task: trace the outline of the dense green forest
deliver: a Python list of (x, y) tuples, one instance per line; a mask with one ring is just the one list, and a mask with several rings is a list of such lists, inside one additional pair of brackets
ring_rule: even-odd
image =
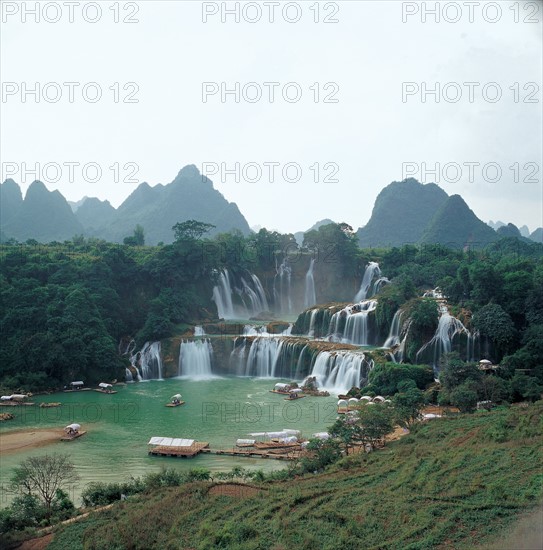
[(55, 242), (45, 245), (34, 242), (4, 244), (0, 249), (0, 278), (2, 302), (1, 328), (3, 339), (0, 355), (0, 386), (10, 389), (40, 390), (60, 386), (76, 378), (93, 381), (123, 377), (126, 360), (119, 352), (120, 340), (135, 339), (138, 345), (181, 333), (194, 324), (217, 319), (217, 309), (211, 297), (220, 269), (250, 270), (266, 281), (272, 280), (279, 262), (286, 257), (290, 257), (294, 272), (304, 278), (308, 258), (314, 258), (318, 271), (326, 271), (326, 277), (320, 279), (321, 293), (342, 301), (351, 300), (368, 261), (378, 261), (382, 271), (391, 281), (380, 294), (376, 318), (382, 333), (387, 334), (395, 310), (407, 303), (422, 342), (435, 331), (436, 317), (424, 300), (414, 300), (423, 290), (439, 286), (448, 298), (452, 311), (478, 329), (484, 344), (492, 348), (495, 360), (513, 369), (525, 369), (529, 375), (543, 382), (543, 245), (505, 238), (480, 250), (453, 250), (440, 245), (411, 245), (386, 249), (360, 249), (352, 229), (345, 224), (328, 224), (305, 234), (303, 246), (298, 246), (293, 236), (262, 230), (247, 237), (237, 232), (205, 238), (211, 226), (190, 221), (174, 226), (174, 244), (145, 247), (143, 228), (137, 228), (121, 245), (80, 237), (61, 243)]

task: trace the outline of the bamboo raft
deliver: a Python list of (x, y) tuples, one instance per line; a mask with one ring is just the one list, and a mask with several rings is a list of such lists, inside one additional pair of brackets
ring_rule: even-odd
[(62, 391), (65, 393), (75, 393), (85, 391), (91, 391), (91, 388), (83, 388), (79, 389), (66, 389)]
[(114, 394), (119, 393), (115, 390), (109, 390), (99, 389), (95, 389), (94, 391), (99, 393), (108, 394)]
[(278, 394), (289, 395), (290, 392), (289, 391), (273, 390), (269, 390), (270, 393), (274, 393)]
[(36, 404), (33, 402), (26, 402), (6, 401), (0, 401), (0, 406), (12, 406), (10, 407), (17, 406), (33, 406)]
[(88, 432), (84, 431), (80, 431), (82, 432), (78, 432), (72, 435), (66, 435), (60, 438), (62, 439), (59, 440), (64, 441), (71, 441), (80, 437), (86, 434)]
[(305, 395), (299, 395), (296, 397), (286, 397), (283, 399), (292, 401), (297, 400), (306, 397)]
[(177, 403), (168, 403), (164, 406), (169, 407), (175, 407), (180, 406), (186, 403), (184, 402), (186, 401), (181, 401)]
[(149, 455), (158, 456), (164, 456), (180, 458), (192, 458), (202, 452), (208, 452), (205, 450), (209, 448), (209, 443), (205, 442), (194, 442), (190, 447), (179, 447), (157, 446), (148, 451)]

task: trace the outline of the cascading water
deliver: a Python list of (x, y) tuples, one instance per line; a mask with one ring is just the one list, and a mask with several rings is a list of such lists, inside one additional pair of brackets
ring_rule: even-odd
[(258, 337), (254, 339), (249, 351), (243, 373), (239, 374), (246, 376), (269, 377), (275, 377), (276, 367), (280, 349), (283, 342), (276, 338), (264, 338)]
[(387, 338), (382, 347), (391, 348), (400, 344), (401, 320), (402, 312), (399, 308), (394, 315), (388, 337)]
[(364, 275), (361, 283), (360, 288), (354, 299), (355, 302), (359, 302), (369, 297), (376, 292), (371, 293), (371, 288), (373, 280), (377, 277), (377, 278), (381, 277), (381, 273), (378, 262), (369, 262), (366, 267)]
[(314, 309), (312, 310), (311, 311), (310, 322), (308, 334), (308, 337), (313, 338), (315, 335), (315, 325), (316, 317), (318, 313), (319, 309)]
[(351, 343), (357, 345), (369, 345), (369, 332), (368, 319), (369, 313), (375, 311), (378, 303), (374, 300), (369, 300), (346, 308), (347, 312), (347, 316), (342, 341), (347, 343)]
[(359, 352), (341, 351), (334, 352), (322, 351), (317, 356), (312, 369), (311, 376), (316, 378), (318, 386), (332, 393), (340, 394), (345, 393), (353, 386), (360, 387), (361, 383), (366, 380), (369, 372), (373, 366), (373, 361), (366, 361), (365, 355)]
[(375, 295), (379, 293), (384, 285), (389, 284), (390, 284), (390, 280), (386, 277), (381, 277), (375, 281), (373, 289), (373, 295)]
[(140, 351), (131, 357), (132, 366), (137, 370), (140, 380), (163, 379), (163, 368), (161, 354), (161, 344), (158, 342), (146, 342), (141, 351)]
[(127, 383), (132, 382), (133, 382), (133, 378), (132, 373), (129, 368), (125, 368), (125, 380)]
[(213, 378), (212, 367), (213, 348), (209, 339), (191, 341), (182, 341), (180, 345), (180, 349), (178, 367), (178, 375), (189, 378), (199, 380)]
[(457, 319), (450, 314), (446, 305), (443, 302), (440, 306), (440, 315), (437, 329), (432, 339), (420, 348), (416, 355), (416, 362), (419, 363), (419, 357), (428, 349), (433, 349), (433, 367), (437, 373), (438, 363), (442, 354), (451, 352), (453, 339), (457, 334), (464, 334), (467, 336), (469, 345), (471, 335), (468, 329)]
[(232, 289), (228, 272), (229, 271), (225, 270), (220, 273), (218, 281), (219, 284), (213, 288), (213, 299), (216, 304), (219, 318), (230, 319), (235, 318), (234, 309), (232, 299)]
[(288, 259), (285, 258), (278, 268), (276, 265), (276, 274), (274, 278), (274, 290), (275, 308), (278, 313), (292, 313), (291, 288), (291, 276), (292, 270), (288, 263)]
[[(217, 307), (219, 318), (228, 319), (245, 319), (256, 315), (264, 311), (268, 311), (269, 307), (262, 284), (256, 275), (247, 272), (247, 276), (243, 276), (239, 277), (240, 286), (232, 285), (232, 278), (226, 269), (219, 274), (218, 283), (214, 288), (212, 298), (215, 302)], [(238, 298), (235, 304), (233, 299), (235, 294)]]
[(202, 326), (195, 326), (194, 329), (194, 336), (197, 337), (202, 337), (206, 335), (206, 334)]
[(296, 374), (299, 361), (300, 351), (304, 347), (300, 343), (287, 338), (277, 336), (273, 337), (263, 337), (259, 336), (251, 340), (247, 338), (237, 338), (230, 359), (231, 368), (240, 376), (268, 377), (273, 378), (293, 378)]
[(317, 300), (316, 297), (314, 277), (314, 267), (315, 259), (311, 258), (309, 268), (306, 274), (305, 285), (304, 308), (308, 308), (316, 304)]

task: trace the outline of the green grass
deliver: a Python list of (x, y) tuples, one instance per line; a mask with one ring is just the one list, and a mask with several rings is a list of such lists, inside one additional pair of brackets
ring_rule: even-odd
[(48, 550), (84, 548), (103, 549), (197, 548), (201, 550), (218, 548), (239, 549), (383, 549), (414, 550), (456, 548), (470, 548), (495, 540), (500, 531), (509, 530), (516, 518), (541, 503), (543, 478), (541, 457), (543, 402), (526, 408), (514, 407), (510, 409), (440, 419), (418, 426), (413, 433), (377, 452), (347, 457), (327, 472), (284, 482), (263, 483), (259, 494), (248, 498), (214, 496), (208, 493), (211, 483), (194, 483), (134, 497), (86, 520), (63, 528), (56, 535)]

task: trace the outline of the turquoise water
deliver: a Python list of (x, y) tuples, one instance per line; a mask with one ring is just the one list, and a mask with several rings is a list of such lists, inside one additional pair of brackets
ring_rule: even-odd
[[(10, 500), (4, 489), (13, 469), (23, 458), (56, 452), (69, 454), (81, 478), (79, 485), (71, 490), (72, 496), (78, 504), (81, 491), (91, 481), (120, 481), (152, 471), (158, 471), (164, 466), (185, 470), (195, 467), (203, 467), (212, 471), (229, 470), (235, 466), (268, 471), (285, 467), (285, 463), (281, 461), (208, 455), (201, 455), (191, 459), (182, 459), (148, 456), (147, 443), (152, 436), (189, 438), (209, 442), (212, 448), (232, 448), (237, 438), (247, 438), (250, 432), (278, 431), (284, 428), (299, 429), (305, 437), (325, 429), (333, 423), (336, 417), (336, 397), (308, 397), (292, 402), (284, 400), (284, 396), (268, 392), (278, 380), (227, 377), (200, 381), (180, 379), (144, 382), (115, 387), (117, 394), (109, 395), (91, 391), (34, 397), (33, 402), (62, 402), (62, 406), (57, 408), (22, 407), (8, 410), (16, 414), (16, 419), (1, 424), (0, 435), (17, 429), (60, 428), (74, 422), (79, 423), (88, 434), (71, 442), (58, 442), (31, 450), (26, 450), (1, 457), (0, 479), (2, 507)], [(175, 408), (165, 407), (171, 396), (180, 392), (186, 404)]]

